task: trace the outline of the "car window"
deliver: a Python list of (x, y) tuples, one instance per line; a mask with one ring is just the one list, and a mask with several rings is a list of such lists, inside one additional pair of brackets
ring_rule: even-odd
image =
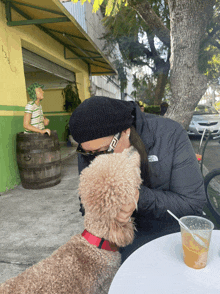
[(205, 105), (197, 105), (196, 109), (195, 107), (194, 115), (210, 114), (218, 114), (217, 110), (214, 107)]

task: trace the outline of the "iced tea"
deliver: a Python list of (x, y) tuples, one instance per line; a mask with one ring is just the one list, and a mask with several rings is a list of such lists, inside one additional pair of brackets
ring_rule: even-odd
[(186, 232), (182, 232), (182, 242), (184, 257), (184, 261), (186, 265), (192, 268), (197, 269), (201, 269), (205, 267), (207, 262), (208, 252), (209, 248), (209, 244), (208, 240), (205, 239), (198, 235), (204, 242), (207, 246), (207, 248), (206, 248), (202, 246), (198, 243), (197, 242), (190, 233)]

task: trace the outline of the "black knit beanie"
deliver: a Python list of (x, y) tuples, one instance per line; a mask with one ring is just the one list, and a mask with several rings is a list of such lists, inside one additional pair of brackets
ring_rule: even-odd
[(101, 96), (94, 96), (88, 99), (87, 99), (76, 108), (71, 117), (69, 122), (70, 132), (76, 142), (81, 143), (100, 138), (110, 136), (127, 129), (132, 126), (133, 121), (132, 112), (134, 108), (133, 103)]

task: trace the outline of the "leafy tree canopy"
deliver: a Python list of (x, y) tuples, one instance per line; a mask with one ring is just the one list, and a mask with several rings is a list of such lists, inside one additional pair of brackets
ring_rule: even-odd
[(213, 16), (207, 28), (206, 36), (204, 40), (201, 44), (200, 49), (199, 68), (201, 72), (205, 74), (208, 78), (210, 82), (211, 79), (215, 84), (217, 78), (219, 78), (220, 68), (220, 1), (217, 0), (215, 5), (214, 7), (214, 11)]
[[(123, 3), (126, 7), (128, 5), (128, 1), (126, 0), (108, 0), (108, 4), (107, 2), (105, 13), (107, 16), (116, 14), (119, 10)], [(93, 12), (97, 12), (100, 8), (101, 5), (103, 4), (104, 0), (94, 0), (93, 8)], [(85, 0), (80, 0), (82, 4), (87, 1)], [(79, 1), (77, 0), (72, 0), (72, 2), (76, 3)], [(88, 0), (89, 4), (91, 1), (92, 0)]]
[[(201, 44), (200, 48), (199, 67), (200, 71), (207, 76), (209, 80), (215, 79), (219, 76), (220, 66), (220, 56), (219, 52), (220, 46), (220, 1), (216, 0), (215, 2), (213, 18), (209, 23), (206, 34), (206, 38), (204, 40)], [(121, 9), (127, 8), (131, 8), (139, 14), (143, 21), (149, 26), (148, 20), (144, 18), (143, 12), (139, 11), (140, 5), (145, 4), (147, 10), (150, 6), (152, 8), (154, 13), (161, 19), (163, 24), (166, 29), (170, 30), (169, 23), (168, 0), (157, 0), (159, 1), (151, 0), (94, 0), (93, 8), (93, 12), (96, 12), (105, 3), (105, 16), (115, 16), (119, 13)], [(128, 22), (124, 22), (121, 26), (121, 32), (124, 28), (127, 31), (130, 24), (135, 21), (133, 17), (134, 12), (130, 12), (127, 17), (132, 16)], [(140, 27), (144, 29), (144, 25), (139, 21), (141, 20), (136, 20), (136, 25), (140, 24)], [(133, 50), (135, 51), (137, 56), (141, 50), (140, 46), (137, 51)], [(80, 0), (82, 4), (87, 0)], [(118, 26), (114, 26), (115, 30), (119, 28)], [(78, 2), (79, 0), (71, 0), (74, 2)], [(91, 0), (86, 1), (91, 2)], [(167, 42), (166, 45), (170, 43)], [(163, 8), (166, 6), (166, 9)], [(154, 25), (156, 26), (156, 22)], [(168, 32), (164, 32), (164, 34)]]
[[(168, 1), (164, 0), (94, 0), (93, 9), (93, 13), (99, 9), (104, 7), (104, 13), (106, 16), (104, 20), (104, 24), (108, 30), (108, 34), (105, 36), (107, 49), (111, 50), (118, 43), (123, 59), (115, 61), (122, 87), (126, 88), (126, 71), (125, 66), (130, 68), (134, 66), (141, 68), (146, 65), (151, 69), (154, 76), (153, 81), (145, 75), (139, 79), (139, 84), (133, 94), (142, 98), (147, 95), (152, 102), (153, 92), (156, 88), (155, 80), (158, 74), (164, 71), (169, 72), (169, 41), (161, 42), (156, 37), (158, 30), (152, 29), (152, 24), (143, 12), (150, 8), (160, 20), (163, 26), (160, 30), (166, 28), (169, 32), (170, 28)], [(216, 0), (213, 17), (209, 23), (207, 28), (206, 37), (200, 45), (200, 52), (198, 65), (201, 72), (208, 77), (209, 81), (217, 81), (219, 77), (220, 65), (220, 56), (219, 52), (220, 46), (220, 1)], [(134, 85), (137, 84), (138, 77), (135, 77)], [(163, 81), (166, 94), (167, 88)], [(164, 96), (164, 91), (159, 94)], [(82, 4), (87, 0), (81, 0)], [(164, 35), (168, 33), (164, 29)], [(78, 2), (78, 0), (71, 0), (74, 2)], [(145, 85), (148, 89), (144, 90)], [(154, 25), (157, 25), (155, 21)]]

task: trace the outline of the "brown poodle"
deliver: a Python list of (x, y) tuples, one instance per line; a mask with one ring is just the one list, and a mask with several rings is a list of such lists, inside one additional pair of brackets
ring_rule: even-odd
[(131, 221), (123, 226), (115, 219), (123, 204), (128, 204), (135, 201), (135, 195), (141, 183), (140, 170), (140, 158), (138, 153), (132, 146), (121, 153), (116, 153), (97, 156), (90, 165), (82, 171), (80, 176), (79, 193), (86, 212), (84, 221), (85, 231), (81, 234), (73, 236), (69, 241), (54, 252), (51, 256), (28, 269), (14, 278), (9, 279), (4, 283), (0, 285), (0, 294), (24, 294), (28, 293), (57, 294), (69, 294), (108, 293), (109, 288), (113, 278), (119, 268), (121, 259), (118, 249), (132, 243), (134, 236), (134, 226)]

